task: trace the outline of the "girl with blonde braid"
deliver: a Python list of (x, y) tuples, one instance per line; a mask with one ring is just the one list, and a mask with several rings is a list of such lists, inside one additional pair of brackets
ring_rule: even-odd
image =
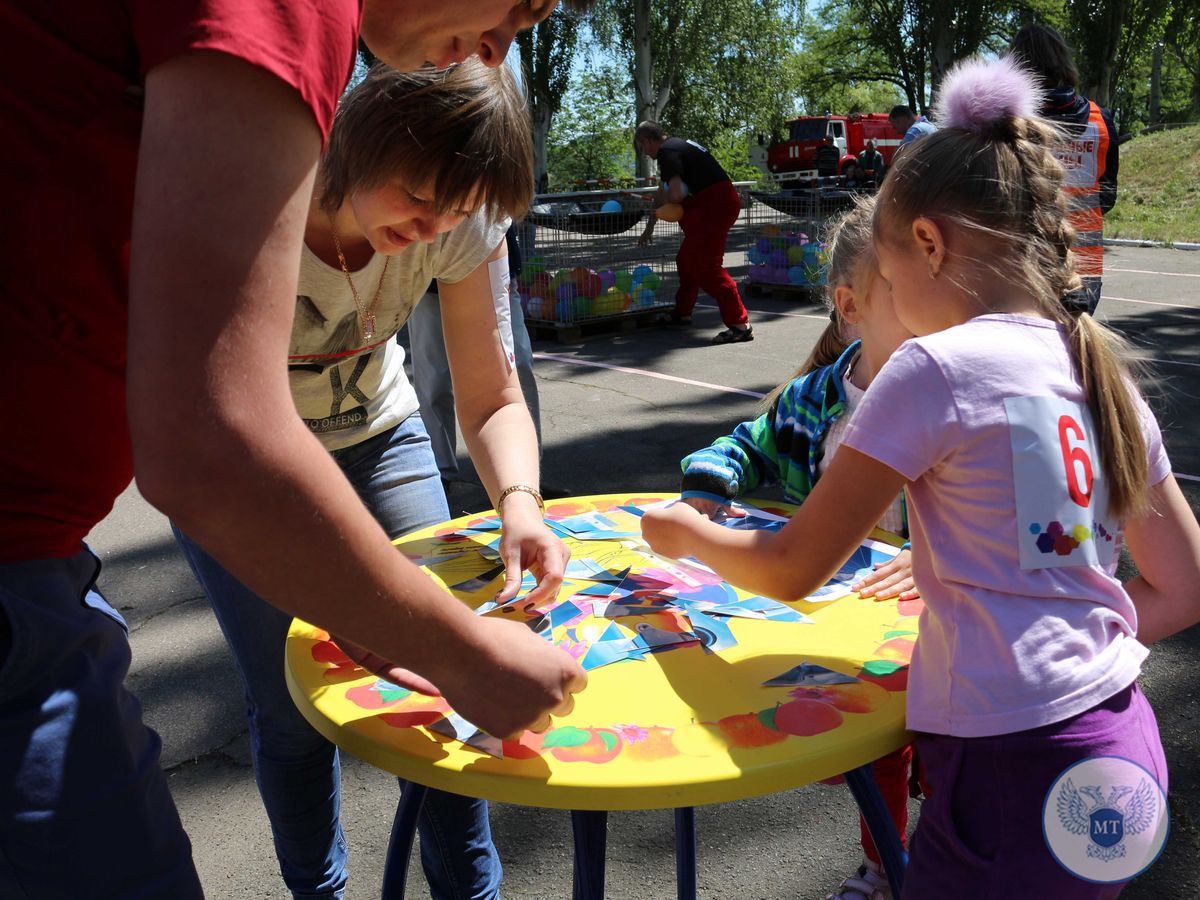
[[(903, 898), (1114, 898), (1126, 880), (1152, 862), (1165, 834), (1167, 772), (1154, 714), (1136, 683), (1150, 643), (1200, 621), (1200, 529), (1170, 470), (1158, 425), (1133, 384), (1119, 340), (1088, 316), (1072, 319), (1060, 299), (1080, 282), (1070, 266), (1062, 168), (1051, 152), (1059, 134), (1035, 116), (1040, 99), (1035, 79), (1009, 59), (964, 62), (942, 83), (937, 132), (912, 145), (884, 182), (873, 222), (880, 273), (890, 283), (898, 317), (915, 334), (884, 364), (850, 423), (838, 454), (790, 523), (776, 534), (723, 529), (684, 503), (645, 514), (642, 530), (654, 550), (670, 556), (695, 556), (741, 587), (789, 600), (810, 594), (847, 558), (903, 487), (909, 507), (913, 574), (925, 606), (908, 680), (907, 717), (930, 789), (911, 847)], [(1114, 577), (1122, 535), (1140, 574), (1123, 584)], [(1086, 764), (1108, 773), (1129, 765), (1141, 773), (1128, 781), (1067, 774)], [(1118, 842), (1093, 840), (1097, 828), (1124, 818)]]

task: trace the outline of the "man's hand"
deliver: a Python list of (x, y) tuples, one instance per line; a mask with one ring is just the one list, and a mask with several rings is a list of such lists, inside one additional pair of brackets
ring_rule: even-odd
[(430, 696), (440, 696), (441, 692), (433, 683), (412, 671), (397, 665), (370, 651), (341, 637), (335, 635), (331, 638), (349, 658), (363, 668), (396, 685)]
[(444, 696), (458, 713), (488, 733), (502, 739), (517, 739), (525, 729), (541, 732), (550, 727), (552, 716), (567, 716), (574, 707), (573, 694), (586, 688), (587, 674), (571, 656), (534, 633), (526, 624), (497, 618), (478, 618), (479, 633), (475, 637), (477, 652), (452, 661), (452, 674), (444, 678)]
[(638, 239), (638, 246), (645, 246), (653, 243), (653, 227), (644, 230)]

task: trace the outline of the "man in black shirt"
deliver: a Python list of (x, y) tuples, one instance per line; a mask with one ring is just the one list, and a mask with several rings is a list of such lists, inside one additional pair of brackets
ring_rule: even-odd
[[(636, 151), (657, 159), (661, 183), (658, 206), (668, 203), (682, 204), (683, 216), (679, 224), (685, 235), (676, 258), (679, 280), (675, 309), (671, 315), (671, 323), (681, 327), (690, 326), (692, 313), (702, 288), (717, 301), (726, 330), (713, 337), (716, 344), (753, 341), (753, 331), (748, 322), (748, 315), (735, 283), (722, 264), (728, 235), (741, 210), (740, 196), (723, 168), (705, 148), (694, 141), (670, 137), (656, 122), (642, 122), (637, 127), (634, 140)], [(643, 244), (650, 242), (656, 219), (652, 214), (638, 243)]]

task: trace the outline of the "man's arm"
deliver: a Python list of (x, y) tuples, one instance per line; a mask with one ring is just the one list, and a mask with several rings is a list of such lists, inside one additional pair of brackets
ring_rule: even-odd
[(543, 642), (525, 629), (499, 631), (471, 614), (396, 552), (333, 461), (298, 418), (289, 392), (285, 362), (296, 293), (300, 251), (321, 139), (311, 114), (292, 89), (257, 67), (218, 53), (192, 53), (172, 59), (149, 72), (134, 213), (129, 323), (128, 408), (138, 481), (143, 494), (265, 599), (430, 678), (464, 716), (496, 734), (510, 734), (568, 703), (578, 670), (570, 659), (542, 655)]

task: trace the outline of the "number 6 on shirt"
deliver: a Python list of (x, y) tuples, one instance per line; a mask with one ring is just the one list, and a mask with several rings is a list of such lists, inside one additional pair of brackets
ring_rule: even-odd
[[(1091, 460), (1084, 448), (1087, 437), (1075, 418), (1069, 415), (1061, 415), (1058, 422), (1058, 431), (1066, 477), (1067, 488), (1071, 499), (1079, 506), (1087, 508), (1091, 497), (1093, 482), (1093, 472)], [(1082, 491), (1077, 481), (1077, 476), (1082, 476), (1083, 484)], [(1072, 447), (1070, 442), (1072, 438), (1080, 443)]]
[(1045, 396), (1008, 398), (1004, 401), (1011, 439), (1020, 562), (1023, 569), (1093, 565), (1108, 566), (1115, 562), (1119, 543), (1119, 522), (1109, 517), (1107, 492), (1102, 473), (1090, 451), (1097, 446), (1090, 413), (1083, 403)]

